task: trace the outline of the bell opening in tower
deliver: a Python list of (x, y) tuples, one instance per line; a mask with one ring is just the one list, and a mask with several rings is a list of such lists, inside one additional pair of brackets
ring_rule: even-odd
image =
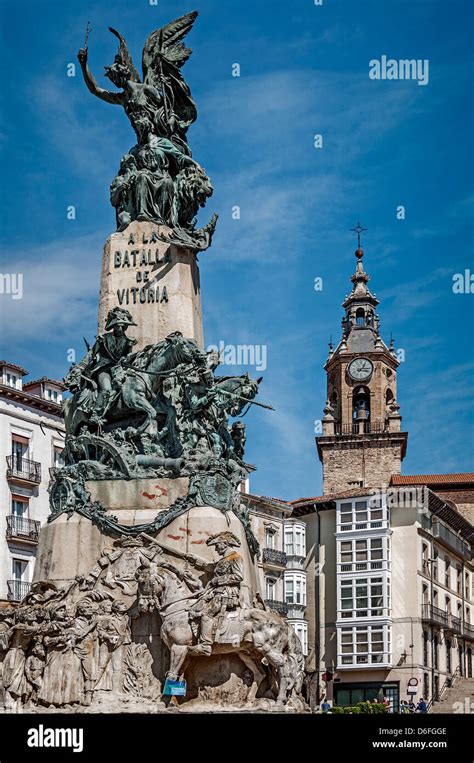
[(366, 387), (359, 387), (354, 390), (352, 398), (353, 402), (353, 421), (370, 421), (370, 390)]

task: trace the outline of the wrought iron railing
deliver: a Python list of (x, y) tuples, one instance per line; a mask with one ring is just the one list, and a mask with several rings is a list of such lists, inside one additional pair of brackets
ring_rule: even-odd
[(7, 516), (7, 531), (6, 536), (8, 540), (15, 539), (24, 539), (33, 542), (38, 542), (40, 527), (40, 522), (36, 520), (14, 515)]
[(463, 626), (462, 627), (462, 631), (463, 635), (469, 638), (474, 640), (474, 627), (471, 623), (464, 622)]
[(20, 602), (29, 592), (31, 588), (31, 583), (14, 579), (16, 580), (8, 580), (7, 582), (8, 592), (7, 597), (9, 601)]
[(286, 566), (287, 560), (287, 555), (282, 551), (270, 548), (264, 548), (262, 552), (263, 562), (266, 562), (278, 565)]
[(447, 677), (441, 687), (437, 689), (436, 696), (433, 696), (429, 701), (427, 707), (427, 712), (429, 712), (432, 707), (434, 703), (438, 702), (441, 700), (446, 689), (453, 687), (456, 680), (460, 675), (460, 668), (458, 665), (453, 674)]
[(265, 599), (265, 603), (269, 608), (282, 615), (286, 616), (288, 610), (288, 606), (285, 602), (269, 599)]
[(422, 610), (422, 619), (426, 621), (440, 625), (444, 627), (448, 627), (449, 620), (449, 616), (447, 612), (433, 605), (428, 604), (424, 604)]
[(10, 456), (7, 456), (7, 477), (14, 477), (36, 483), (41, 483), (41, 463), (14, 455)]
[(379, 420), (380, 421), (363, 420), (359, 421), (355, 421), (348, 424), (335, 423), (335, 435), (353, 435), (373, 433), (382, 433), (386, 431), (386, 425), (385, 421)]

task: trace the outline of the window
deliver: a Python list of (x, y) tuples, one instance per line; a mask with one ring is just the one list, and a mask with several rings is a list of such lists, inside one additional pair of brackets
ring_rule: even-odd
[(363, 309), (362, 308), (358, 308), (356, 312), (356, 325), (359, 326), (364, 326), (365, 324), (365, 314)]
[(29, 505), (28, 500), (20, 497), (12, 497), (12, 515), (21, 518), (28, 518), (28, 513)]
[(339, 656), (338, 661), (342, 666), (347, 665), (362, 665), (385, 664), (389, 663), (390, 657), (389, 626), (377, 626), (364, 626), (344, 627), (340, 629), (339, 639)]
[(340, 609), (342, 618), (358, 618), (375, 617), (384, 615), (384, 607), (386, 610), (389, 606), (388, 596), (389, 596), (387, 585), (386, 588), (385, 603), (384, 604), (383, 585), (383, 577), (375, 578), (361, 578), (342, 580), (340, 588)]
[(445, 586), (450, 589), (450, 561), (449, 557), (445, 557)]
[(383, 538), (357, 539), (358, 538), (345, 541), (338, 541), (340, 557), (341, 572), (375, 570), (380, 570), (388, 560), (389, 549), (388, 540)]
[(422, 572), (426, 575), (428, 576), (430, 572), (429, 569), (429, 564), (428, 560), (429, 556), (428, 545), (424, 542), (422, 545)]
[(385, 696), (390, 702), (390, 712), (397, 712), (399, 705), (399, 689), (398, 684), (371, 683), (349, 684), (345, 682), (338, 684), (334, 684), (335, 700), (334, 704), (338, 706), (353, 706), (362, 701), (369, 702), (373, 700), (381, 702)]
[(53, 466), (57, 468), (64, 466), (63, 449), (62, 447), (54, 446), (53, 451)]
[(438, 635), (435, 635), (433, 639), (433, 647), (434, 665), (434, 669), (437, 670), (439, 669), (439, 639)]
[(51, 400), (55, 402), (58, 402), (58, 392), (59, 391), (48, 388), (44, 391), (46, 392), (46, 397)]
[(302, 621), (290, 621), (290, 624), (296, 634), (300, 640), (302, 648), (303, 655), (307, 656), (308, 652), (308, 626), (306, 622)]
[(285, 526), (284, 532), (285, 546), (285, 553), (289, 556), (295, 556), (293, 555), (304, 557), (306, 556), (306, 526), (302, 523), (292, 523)]
[(356, 500), (352, 502), (347, 502), (341, 503), (338, 512), (339, 531), (344, 531), (361, 530), (371, 528), (384, 527), (383, 522), (387, 523), (388, 517), (387, 510), (382, 504), (380, 500), (375, 497), (367, 500)]
[(445, 599), (445, 610), (448, 615), (451, 613), (451, 600), (449, 596), (446, 596)]
[(28, 562), (20, 559), (12, 558), (12, 576), (15, 581), (28, 581)]
[(27, 438), (15, 435), (13, 435), (12, 440), (12, 453), (14, 468), (17, 468), (18, 470), (22, 470), (22, 460), (28, 458), (29, 441)]
[(470, 608), (468, 607), (466, 607), (466, 617), (465, 619), (467, 624), (469, 624), (471, 623), (471, 619)]
[(276, 601), (276, 579), (271, 577), (266, 577), (265, 582), (266, 599)]
[(284, 579), (285, 593), (285, 602), (289, 604), (297, 604), (306, 605), (306, 575), (301, 573), (285, 573)]
[(469, 577), (469, 573), (465, 571), (465, 588), (464, 595), (466, 599), (470, 599), (470, 592)]
[[(428, 648), (429, 638), (428, 633), (427, 631), (423, 631), (423, 665), (425, 666), (429, 666), (428, 657)], [(422, 696), (426, 696), (425, 694)]]
[(429, 689), (429, 674), (424, 672), (423, 677), (423, 696), (426, 700), (428, 698), (430, 694)]
[(6, 385), (11, 387), (16, 388), (17, 386), (18, 379), (19, 377), (15, 375), (8, 372), (6, 374)]
[(432, 563), (432, 570), (433, 580), (439, 580), (439, 568), (438, 559), (439, 557), (438, 552), (435, 548), (434, 550), (433, 557), (434, 561)]
[(460, 568), (457, 568), (456, 573), (457, 576), (456, 581), (456, 589), (458, 594), (461, 595), (462, 591), (462, 573)]

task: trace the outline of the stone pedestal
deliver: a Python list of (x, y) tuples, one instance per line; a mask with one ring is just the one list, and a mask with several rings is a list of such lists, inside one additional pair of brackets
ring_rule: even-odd
[(100, 291), (99, 314), (99, 332), (103, 332), (108, 311), (117, 306), (127, 309), (138, 326), (129, 328), (128, 335), (137, 339), (136, 350), (158, 342), (174, 331), (179, 331), (187, 338), (193, 339), (203, 348), (202, 316), (199, 272), (195, 253), (185, 246), (166, 243), (159, 239), (168, 236), (171, 232), (169, 228), (152, 223), (135, 221), (129, 225), (125, 231), (113, 233), (108, 239), (104, 247)]
[[(35, 567), (34, 580), (52, 581), (59, 586), (72, 580), (78, 575), (88, 575), (105, 548), (112, 546), (114, 539), (104, 534), (88, 519), (75, 514), (69, 519), (64, 514), (42, 528)], [(188, 510), (168, 524), (154, 537), (167, 548), (164, 555), (179, 566), (186, 564), (182, 559), (181, 554), (193, 554), (210, 563), (216, 562), (218, 558), (213, 548), (206, 545), (207, 538), (219, 532), (232, 531), (242, 543), (239, 552), (244, 560), (244, 579), (242, 587), (242, 602), (250, 607), (258, 590), (256, 566), (251, 557), (242, 524), (231, 511), (226, 514), (215, 508), (207, 506), (199, 506)], [(91, 501), (99, 500), (122, 525), (136, 525), (150, 523), (159, 511), (164, 511), (179, 498), (188, 494), (189, 477), (173, 479), (158, 479), (88, 481), (85, 486), (91, 494)]]

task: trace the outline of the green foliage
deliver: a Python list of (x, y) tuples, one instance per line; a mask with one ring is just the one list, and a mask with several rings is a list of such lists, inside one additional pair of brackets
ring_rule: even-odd
[(331, 709), (331, 714), (384, 714), (388, 712), (388, 707), (382, 703), (372, 703), (367, 701), (363, 701), (354, 706), (346, 706), (342, 707), (338, 706), (333, 706)]

